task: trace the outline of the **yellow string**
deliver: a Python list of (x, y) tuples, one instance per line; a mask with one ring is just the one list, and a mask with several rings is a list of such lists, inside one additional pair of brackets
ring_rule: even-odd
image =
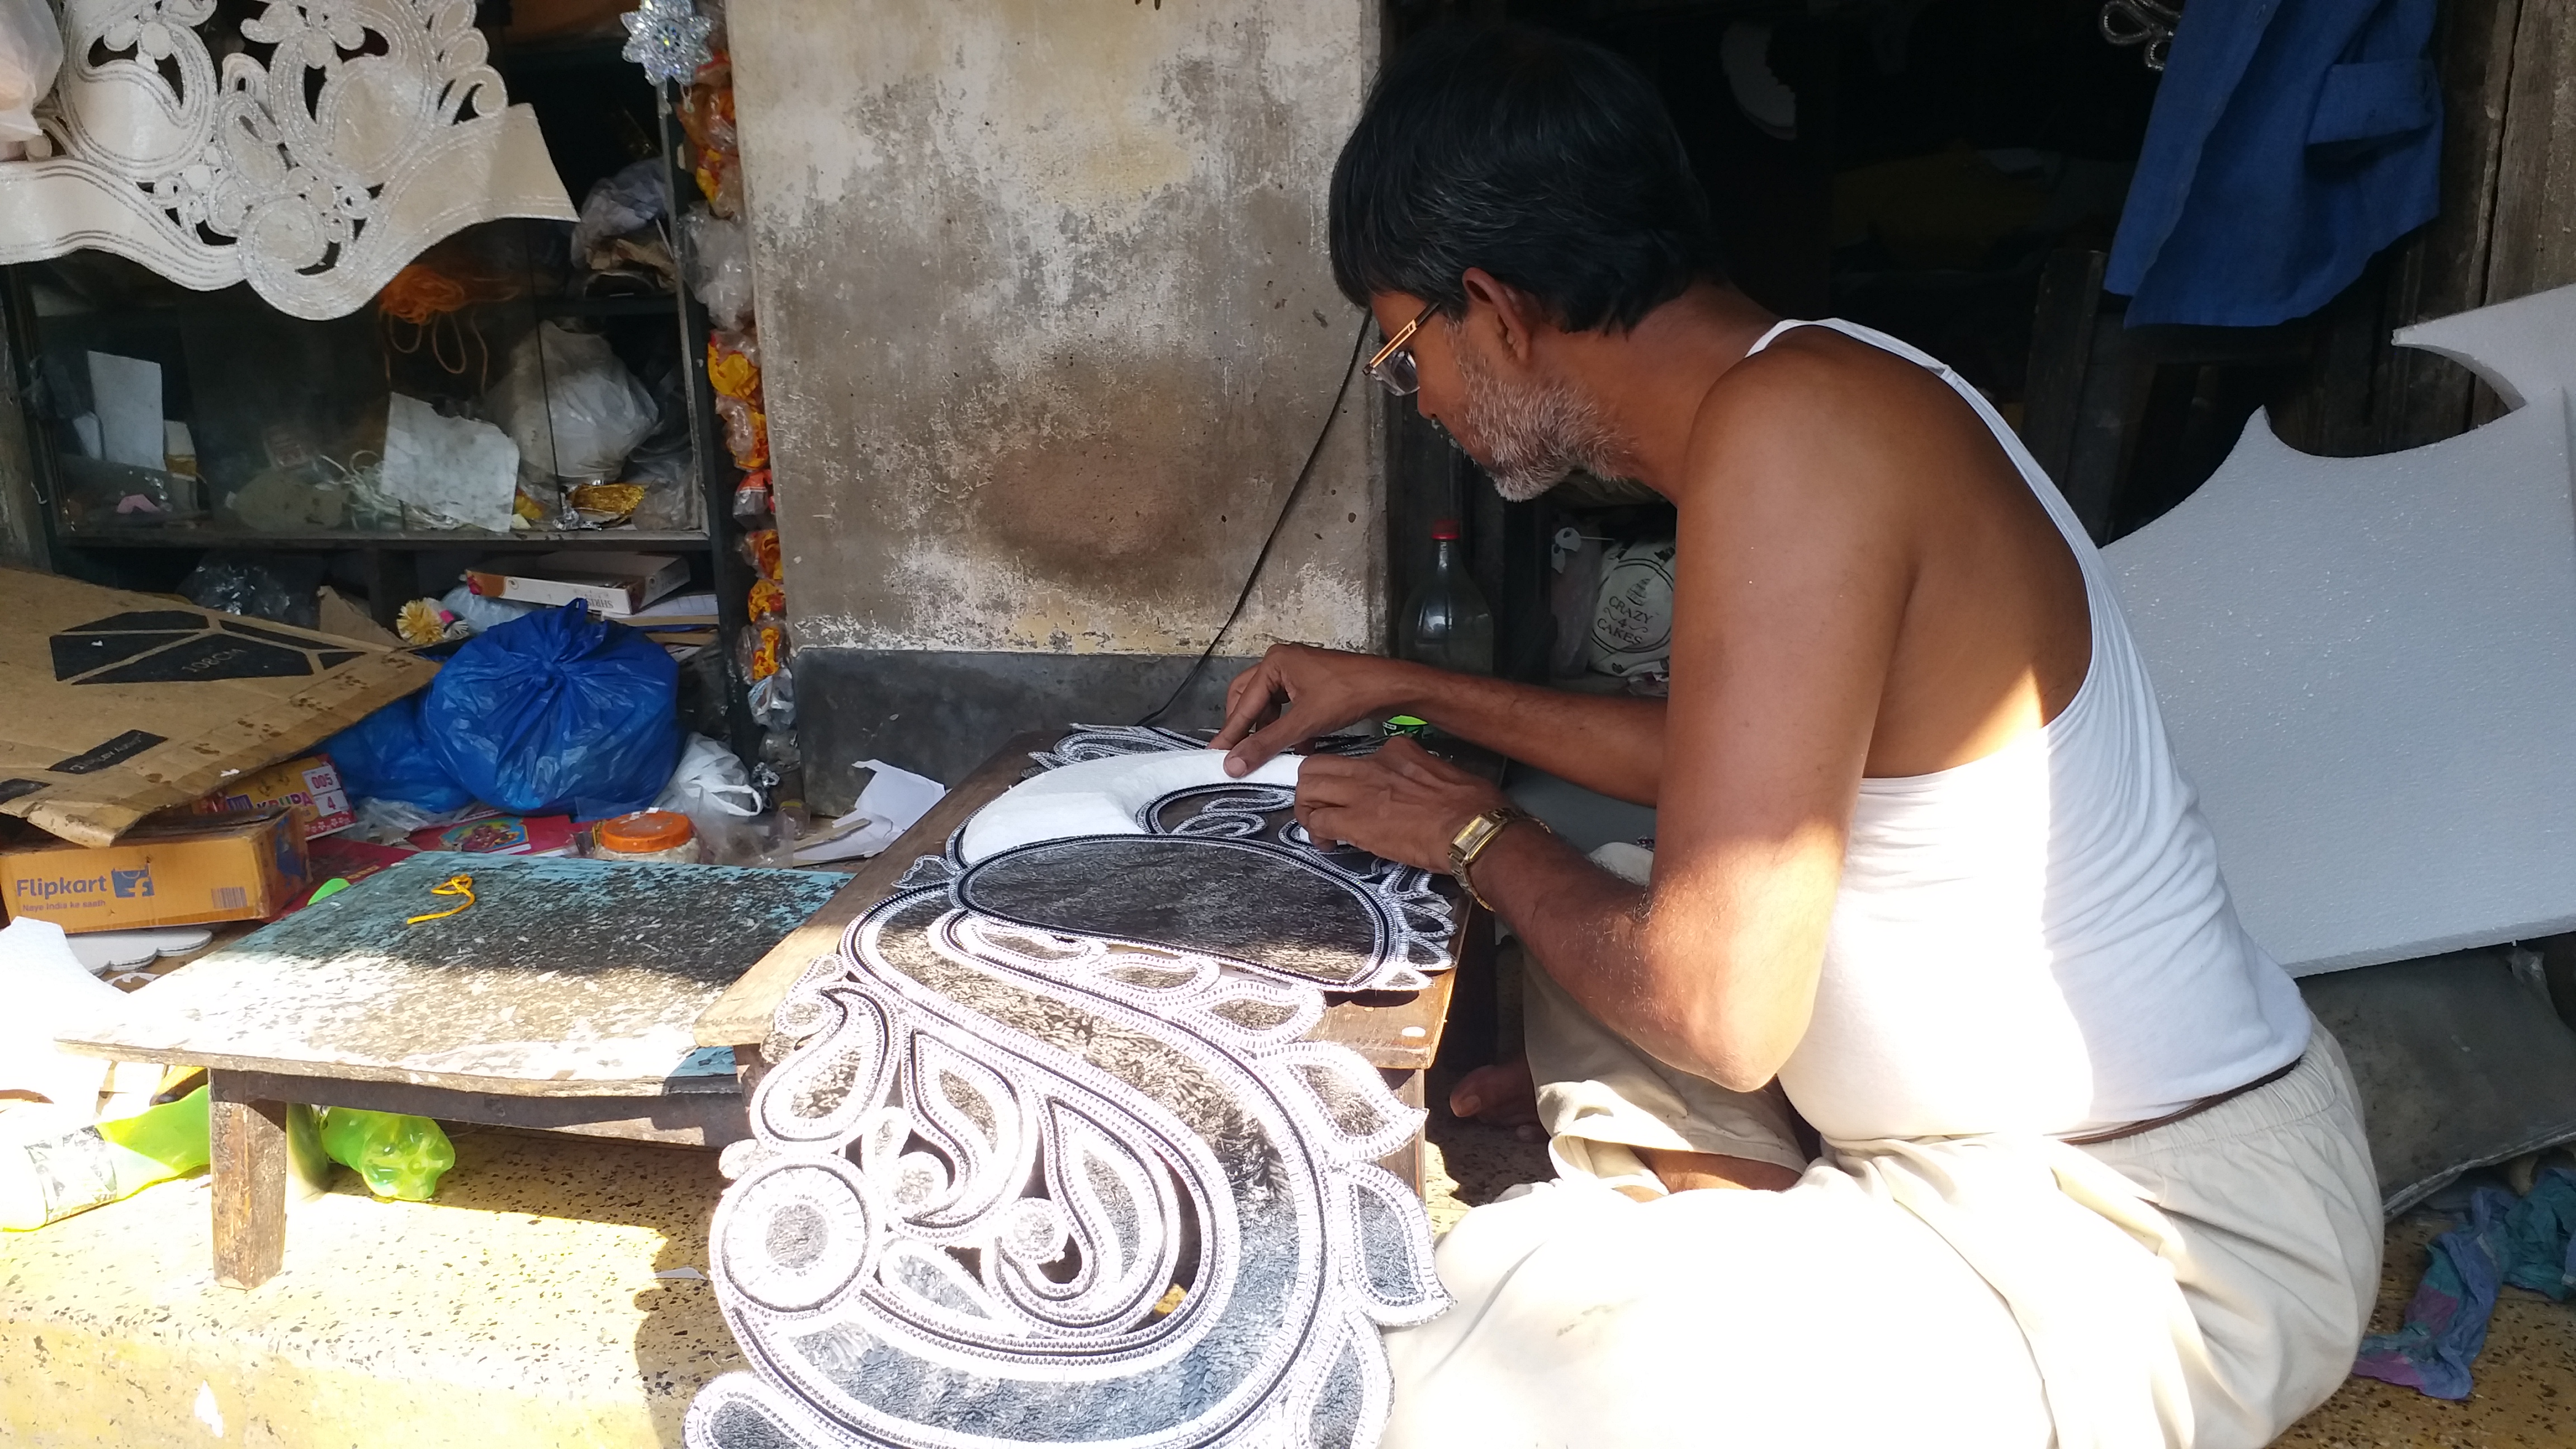
[(430, 888), (430, 894), (445, 896), (464, 896), (464, 903), (449, 909), (415, 916), (407, 918), (406, 925), (414, 925), (458, 914), (475, 904), (471, 875), (459, 874), (443, 884)]

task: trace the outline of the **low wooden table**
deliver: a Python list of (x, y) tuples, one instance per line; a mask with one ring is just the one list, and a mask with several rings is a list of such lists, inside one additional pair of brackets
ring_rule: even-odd
[[(62, 1044), (111, 1059), (206, 1066), (210, 1100), (215, 1269), (218, 1282), (252, 1288), (275, 1274), (282, 1260), (288, 1173), (286, 1127), (289, 1104), (361, 1108), (512, 1127), (559, 1130), (693, 1146), (716, 1146), (748, 1135), (733, 1056), (694, 1043), (692, 1023), (757, 956), (828, 900), (835, 882), (808, 872), (424, 853), (187, 965), (130, 998), (124, 1018)], [(472, 878), (475, 904), (440, 920), (406, 921), (463, 903), (429, 889), (462, 873)]]
[[(117, 1059), (205, 1066), (210, 1080), (215, 1277), (226, 1286), (256, 1287), (282, 1264), (288, 1184), (286, 1125), (289, 1105), (354, 1107), (448, 1120), (713, 1148), (750, 1136), (744, 1102), (769, 1064), (763, 1054), (775, 1010), (815, 957), (835, 952), (846, 925), (887, 896), (916, 857), (938, 853), (966, 817), (1021, 779), (1061, 730), (1016, 737), (887, 850), (840, 883), (826, 873), (439, 854), (416, 855), (329, 900), (188, 964), (133, 998), (128, 1019), (62, 1045)], [(1311, 1037), (1353, 1046), (1408, 1104), (1420, 1106), (1458, 983), (1453, 969), (1419, 993), (1372, 993), (1336, 999)], [(460, 873), (473, 876), (477, 904), (455, 915), (410, 926), (406, 919), (458, 904), (427, 889)], [(1459, 911), (1453, 965), (1492, 936), (1471, 905)], [(1421, 1191), (1420, 1133), (1383, 1162)]]
[[(825, 905), (744, 973), (696, 1022), (696, 1041), (703, 1047), (730, 1047), (748, 1075), (767, 1069), (762, 1052), (775, 1012), (815, 958), (834, 953), (849, 924), (888, 895), (917, 858), (943, 852), (949, 838), (971, 815), (1035, 770), (1031, 755), (1052, 747), (1068, 729), (1030, 731), (1012, 739), (985, 761), (885, 852), (867, 861)], [(1428, 988), (1416, 993), (1370, 993), (1336, 999), (1310, 1037), (1349, 1045), (1381, 1072), (1402, 1101), (1417, 1107), (1425, 1105), (1425, 1073), (1438, 1054), (1463, 965), (1489, 965), (1493, 934), (1481, 911), (1444, 877), (1439, 884), (1454, 902), (1457, 924), (1451, 943), (1452, 970), (1437, 974)], [(1419, 1194), (1423, 1186), (1422, 1136), (1418, 1131), (1411, 1142), (1383, 1161)]]

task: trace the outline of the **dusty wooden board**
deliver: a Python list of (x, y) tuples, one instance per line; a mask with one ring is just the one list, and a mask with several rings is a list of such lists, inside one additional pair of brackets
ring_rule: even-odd
[[(645, 1096), (670, 1091), (733, 1092), (733, 1064), (723, 1053), (698, 1050), (690, 1025), (760, 955), (828, 900), (840, 877), (808, 872), (424, 853), (177, 971), (132, 998), (129, 1019), (64, 1040), (68, 1048), (130, 1060), (182, 1061), (235, 1070), (396, 1082), (516, 1095)], [(410, 926), (405, 919), (456, 904), (429, 889), (459, 873), (472, 875), (476, 904), (459, 914)]]
[(78, 844), (101, 847), (154, 810), (190, 802), (233, 777), (287, 758), (429, 682), (438, 666), (416, 656), (329, 635), (202, 610), (183, 601), (106, 589), (48, 575), (0, 568), (0, 694), (0, 810)]
[[(752, 1046), (767, 1039), (777, 1007), (815, 958), (833, 953), (849, 924), (885, 898), (918, 857), (942, 852), (951, 834), (977, 810), (1015, 784), (1032, 768), (1030, 754), (1051, 747), (1067, 730), (1060, 728), (1022, 733), (1009, 741), (883, 854), (870, 860), (810, 921), (791, 934), (740, 979), (697, 1023), (695, 1040), (703, 1047)], [(1426, 1069), (1437, 1054), (1456, 983), (1454, 970), (1436, 977), (1428, 990), (1410, 994), (1375, 993), (1338, 999), (1311, 1036), (1350, 1045), (1375, 1067), (1408, 1070)], [(1450, 951), (1453, 967), (1475, 932), (1489, 930), (1481, 911), (1460, 898)]]

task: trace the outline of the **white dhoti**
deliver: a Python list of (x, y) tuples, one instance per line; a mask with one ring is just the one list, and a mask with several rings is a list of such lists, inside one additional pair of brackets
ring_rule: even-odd
[[(2009, 1136), (1831, 1143), (1809, 1164), (1778, 1093), (1735, 1093), (1652, 1061), (1532, 971), (1527, 982), (1527, 1037), (1559, 1181), (1469, 1213), (1439, 1246), (1437, 1264), (1456, 1306), (1433, 1324), (1387, 1335), (1396, 1388), (1389, 1449), (1474, 1446), (1753, 1445), (2195, 1446), (2260, 1447), (2328, 1396), (2346, 1375), (2375, 1296), (2382, 1234), (2377, 1192), (2349, 1070), (2322, 1025), (2289, 1075), (2176, 1123), (2095, 1147)], [(1805, 1168), (1785, 1192), (1691, 1191), (1640, 1204), (1609, 1185), (1643, 1173), (1633, 1146), (1712, 1152)]]

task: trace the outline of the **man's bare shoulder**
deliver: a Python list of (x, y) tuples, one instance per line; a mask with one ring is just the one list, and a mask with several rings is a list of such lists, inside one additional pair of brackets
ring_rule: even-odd
[(1708, 392), (1695, 419), (1689, 464), (1699, 479), (1724, 481), (1723, 494), (1745, 498), (1784, 488), (1811, 499), (1828, 495), (1853, 504), (1872, 497), (1893, 507), (1920, 493), (1914, 485), (1947, 469), (1988, 469), (2001, 459), (1980, 419), (1939, 376), (1910, 360), (1824, 327), (1801, 327), (1780, 335), (1770, 346), (1731, 367)]

